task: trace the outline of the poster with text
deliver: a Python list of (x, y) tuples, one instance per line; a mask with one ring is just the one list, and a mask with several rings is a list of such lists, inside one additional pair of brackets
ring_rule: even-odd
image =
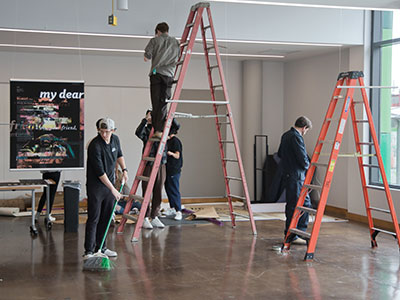
[(60, 170), (70, 168), (83, 168), (84, 150), (84, 82), (37, 81), (19, 80), (10, 80), (10, 169), (27, 169)]

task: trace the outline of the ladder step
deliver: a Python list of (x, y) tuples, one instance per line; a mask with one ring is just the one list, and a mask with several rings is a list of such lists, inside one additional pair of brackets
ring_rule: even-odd
[(333, 99), (341, 99), (345, 98), (341, 95), (337, 95), (339, 96), (334, 96)]
[(149, 181), (150, 177), (144, 176), (137, 176), (136, 178), (139, 180), (147, 182)]
[(249, 219), (251, 218), (247, 215), (239, 214), (241, 213), (232, 212), (233, 215), (238, 216)]
[(143, 160), (148, 161), (154, 162), (155, 161), (155, 157), (143, 157)]
[(161, 138), (155, 137), (154, 136), (149, 139), (151, 142), (160, 142)]
[(193, 22), (188, 24), (187, 23), (186, 28), (188, 28), (193, 27), (195, 23), (196, 22)]
[(210, 70), (215, 69), (213, 68), (218, 68), (218, 65), (212, 65), (211, 67), (210, 65)]
[(229, 197), (234, 198), (241, 199), (242, 200), (246, 200), (246, 198), (242, 196), (234, 195), (233, 194), (229, 194)]
[(295, 207), (298, 209), (298, 210), (310, 213), (314, 215), (317, 213), (317, 209), (316, 211), (315, 209), (302, 206)]
[(390, 210), (380, 208), (374, 207), (369, 207), (370, 211), (371, 210), (387, 213), (389, 214), (391, 213)]
[(136, 195), (129, 195), (129, 198), (133, 199), (137, 201), (143, 202), (144, 198), (142, 196)]
[(220, 85), (216, 85), (212, 86), (213, 89), (220, 88), (224, 87), (223, 86), (221, 83)]
[(320, 167), (327, 167), (330, 165), (327, 163), (323, 163), (315, 162), (310, 164), (312, 164), (312, 165)]
[(234, 141), (228, 140), (221, 140), (221, 143), (234, 143)]
[(212, 27), (210, 26), (212, 25), (207, 25), (209, 26), (205, 26), (204, 29), (206, 30)]
[(366, 120), (355, 120), (356, 123), (367, 123), (370, 121)]
[(322, 186), (320, 186), (309, 184), (305, 184), (304, 187), (316, 190), (322, 190)]
[(332, 144), (335, 142), (332, 140), (321, 140), (317, 143), (324, 144)]
[(369, 189), (379, 190), (383, 191), (384, 189), (384, 187), (378, 186), (366, 185), (365, 187)]
[(238, 162), (238, 160), (234, 159), (224, 158), (223, 161), (230, 162)]
[(215, 47), (213, 46), (211, 46), (207, 48), (207, 51), (209, 51), (213, 49), (215, 49)]
[(377, 229), (379, 228), (372, 227), (373, 230), (384, 233), (395, 236), (396, 238), (396, 233), (388, 231), (381, 229)]
[(182, 60), (178, 62), (177, 61), (176, 66), (182, 65), (184, 61), (185, 60)]
[(361, 165), (364, 167), (373, 168), (379, 168), (379, 166), (378, 165), (366, 164)]
[(300, 230), (296, 228), (291, 228), (293, 229), (289, 229), (290, 232), (295, 234), (307, 240), (309, 240), (311, 238), (311, 234), (307, 232)]
[(224, 178), (231, 180), (242, 181), (242, 179), (238, 177), (227, 176)]
[(187, 41), (183, 43), (179, 46), (182, 47), (186, 47), (189, 43), (189, 41)]
[(362, 104), (365, 102), (361, 101), (353, 101), (354, 104)]
[(219, 125), (224, 124), (232, 124), (229, 122), (218, 122), (218, 124), (221, 124)]
[(123, 214), (123, 218), (131, 220), (136, 222), (137, 220), (138, 219), (134, 216), (129, 214)]
[(360, 145), (374, 145), (374, 143), (372, 142), (359, 142)]

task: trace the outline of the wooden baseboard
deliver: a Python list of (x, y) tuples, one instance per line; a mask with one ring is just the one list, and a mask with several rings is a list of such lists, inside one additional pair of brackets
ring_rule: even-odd
[[(181, 201), (182, 204), (187, 204), (204, 203), (219, 203), (219, 202), (223, 203), (228, 201), (227, 198), (223, 198), (217, 197), (219, 198), (182, 198)], [(166, 197), (165, 199), (161, 199), (164, 203), (168, 203), (168, 199)]]
[[(352, 221), (361, 223), (366, 224), (368, 224), (368, 218), (365, 216), (360, 215), (352, 213), (350, 213), (345, 209), (327, 205), (325, 210), (328, 215), (335, 216), (335, 217), (344, 218)], [(379, 228), (393, 232), (394, 230), (393, 223), (388, 221), (373, 218), (374, 225)]]

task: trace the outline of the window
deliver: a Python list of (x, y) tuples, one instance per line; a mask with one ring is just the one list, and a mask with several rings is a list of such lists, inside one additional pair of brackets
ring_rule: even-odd
[[(376, 128), (386, 174), (390, 185), (400, 187), (400, 93), (399, 88), (395, 89), (376, 89), (372, 90), (371, 97), (372, 110), (374, 118), (374, 123)], [(400, 86), (400, 11), (373, 12), (372, 57), (372, 84), (382, 86)], [(378, 170), (374, 168), (370, 174), (370, 181), (373, 185), (382, 183)], [(377, 165), (376, 159), (371, 159), (372, 164)]]

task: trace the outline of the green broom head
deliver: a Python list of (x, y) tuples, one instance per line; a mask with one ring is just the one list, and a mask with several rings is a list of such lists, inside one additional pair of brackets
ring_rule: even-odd
[(109, 271), (113, 269), (114, 268), (114, 264), (110, 260), (108, 257), (100, 256), (94, 256), (84, 261), (83, 270), (86, 271)]

